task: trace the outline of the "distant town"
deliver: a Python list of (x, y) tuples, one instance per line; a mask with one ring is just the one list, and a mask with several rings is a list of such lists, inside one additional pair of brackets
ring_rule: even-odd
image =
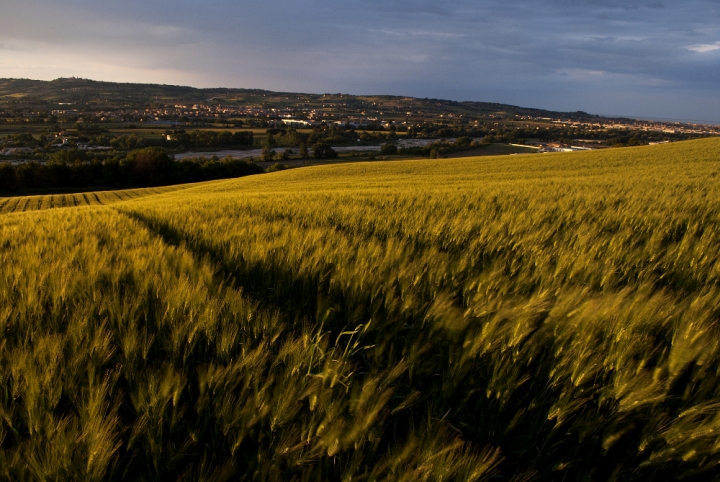
[[(0, 79), (0, 158), (12, 163), (47, 162), (60, 159), (71, 162), (103, 162), (109, 158), (121, 158), (134, 148), (157, 147), (165, 149), (178, 159), (221, 154), (263, 162), (300, 160), (327, 157), (360, 159), (364, 158), (445, 157), (602, 149), (612, 147), (655, 144), (695, 138), (720, 135), (720, 126), (678, 122), (670, 122), (601, 117), (583, 112), (564, 113), (489, 103), (466, 102), (391, 96), (357, 96), (342, 94), (300, 94), (241, 89), (194, 89), (188, 87), (105, 83), (73, 78), (49, 82)], [(78, 154), (57, 156), (56, 152), (69, 150)]]

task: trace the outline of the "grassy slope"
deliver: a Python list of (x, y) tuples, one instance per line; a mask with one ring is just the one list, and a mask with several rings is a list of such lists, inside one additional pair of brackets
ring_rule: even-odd
[(720, 377), (720, 248), (720, 141), (704, 140), (663, 146), (554, 155), (322, 166), (206, 184), (106, 206), (32, 212), (0, 216), (0, 475), (8, 478), (187, 479), (306, 479), (475, 480), (495, 474), (502, 479), (631, 480), (717, 477)]

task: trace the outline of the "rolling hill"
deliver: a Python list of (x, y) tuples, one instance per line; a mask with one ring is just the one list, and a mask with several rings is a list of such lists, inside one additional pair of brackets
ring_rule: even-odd
[(258, 89), (209, 88), (203, 89), (184, 86), (104, 82), (77, 78), (61, 78), (51, 81), (44, 81), (24, 79), (0, 79), (0, 102), (11, 103), (17, 108), (28, 107), (45, 109), (67, 104), (83, 108), (142, 108), (179, 103), (196, 103), (232, 105), (236, 104), (283, 108), (293, 106), (335, 107), (350, 110), (397, 112), (403, 115), (408, 109), (421, 110), (428, 114), (452, 113), (470, 115), (497, 115), (511, 118), (518, 115), (576, 119), (586, 119), (595, 117), (583, 112), (566, 113), (487, 102), (460, 102), (440, 99), (416, 98), (404, 96), (373, 95), (321, 94), (274, 92)]
[(710, 480), (720, 477), (720, 234), (720, 140), (710, 139), (657, 146), (562, 154), (327, 165), (186, 186), (178, 190), (117, 195), (105, 205), (69, 206), (65, 197), (31, 198), (6, 206), (0, 220), (0, 478), (9, 479), (160, 480), (588, 480)]

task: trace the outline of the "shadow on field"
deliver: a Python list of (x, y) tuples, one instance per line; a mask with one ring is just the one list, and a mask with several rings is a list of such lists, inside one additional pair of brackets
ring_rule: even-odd
[[(165, 244), (172, 246), (182, 246), (190, 252), (198, 259), (206, 259), (216, 268), (216, 284), (230, 286), (242, 290), (243, 294), (260, 303), (266, 308), (277, 309), (287, 317), (296, 321), (315, 318), (322, 303), (317, 296), (327, 284), (316, 278), (303, 277), (279, 266), (254, 262), (228, 260), (220, 250), (200, 239), (189, 236), (162, 220), (133, 211), (118, 210), (119, 212), (129, 217), (142, 225), (152, 233), (161, 238)], [(327, 309), (336, 307), (323, 306)]]
[[(348, 385), (364, 385), (382, 373), (401, 372), (392, 384), (393, 398), (382, 412), (384, 430), (375, 450), (386, 452), (412, 438), (422, 426), (429, 431), (443, 428), (474, 447), (501, 447), (503, 459), (500, 480), (579, 480), (584, 479), (609, 480), (621, 473), (637, 480), (672, 478), (684, 469), (668, 463), (662, 470), (646, 464), (649, 453), (636, 449), (648, 422), (647, 414), (639, 410), (620, 414), (613, 403), (602, 403), (591, 386), (610, 382), (592, 379), (577, 387), (578, 393), (565, 392), (553, 377), (560, 345), (551, 327), (545, 324), (550, 307), (538, 305), (525, 312), (527, 330), (522, 341), (513, 346), (512, 353), (494, 348), (468, 356), (467, 342), (481, 336), (487, 324), (496, 323), (497, 336), (488, 342), (499, 347), (514, 321), (489, 314), (460, 322), (463, 316), (458, 293), (421, 293), (410, 308), (402, 298), (402, 289), (395, 280), (360, 289), (332, 284), (333, 265), (302, 276), (278, 257), (259, 260), (228, 259), (221, 246), (180, 230), (165, 221), (143, 213), (117, 209), (171, 246), (184, 247), (199, 260), (207, 260), (216, 267), (216, 283), (241, 290), (266, 308), (279, 310), (293, 331), (307, 328), (346, 347), (341, 357), (352, 363), (353, 376)], [(623, 433), (612, 446), (604, 445), (609, 429)], [(565, 421), (550, 414), (566, 405), (570, 417)], [(675, 408), (671, 400), (662, 409), (671, 417)], [(582, 410), (571, 408), (577, 399), (582, 401)], [(584, 388), (593, 395), (581, 397)], [(531, 305), (526, 298), (517, 304)], [(558, 460), (571, 461), (557, 465)]]

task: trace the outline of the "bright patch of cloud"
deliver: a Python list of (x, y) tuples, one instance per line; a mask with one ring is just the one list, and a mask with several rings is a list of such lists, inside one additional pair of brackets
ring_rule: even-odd
[(555, 72), (566, 80), (584, 82), (591, 82), (596, 80), (604, 82), (610, 81), (627, 85), (633, 85), (649, 87), (657, 87), (668, 86), (673, 83), (667, 80), (643, 75), (636, 75), (610, 72), (601, 70), (597, 70), (578, 68), (569, 68), (565, 69), (559, 69)]
[(594, 70), (578, 68), (571, 68), (567, 69), (561, 69), (557, 71), (558, 74), (578, 79), (596, 78), (609, 75), (608, 72), (603, 71), (599, 70)]
[(397, 37), (431, 37), (443, 39), (457, 39), (467, 37), (466, 34), (448, 32), (444, 32), (425, 30), (418, 30), (408, 29), (404, 30), (390, 29), (381, 29), (380, 32), (387, 35)]
[(720, 41), (713, 44), (700, 44), (687, 47), (688, 50), (699, 53), (703, 53), (718, 50), (720, 50)]

